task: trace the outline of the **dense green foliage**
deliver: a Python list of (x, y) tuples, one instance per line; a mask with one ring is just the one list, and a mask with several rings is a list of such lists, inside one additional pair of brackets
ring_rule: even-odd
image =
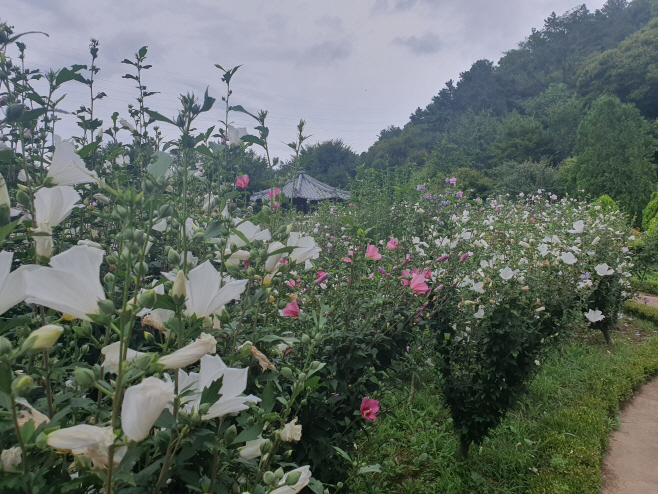
[[(652, 121), (658, 116), (656, 62), (658, 58), (658, 3), (654, 0), (608, 0), (601, 10), (590, 11), (582, 4), (561, 15), (551, 14), (540, 29), (533, 29), (527, 38), (498, 61), (478, 60), (455, 81), (449, 80), (425, 109), (418, 108), (402, 128), (392, 126), (382, 130), (377, 141), (361, 156), (343, 154), (339, 162), (335, 159), (342, 144), (330, 141), (309, 148), (319, 178), (335, 186), (343, 186), (361, 164), (378, 171), (393, 168), (404, 168), (412, 173), (416, 183), (437, 184), (447, 176), (457, 176), (457, 170), (468, 169), (480, 172), (477, 189), (482, 196), (495, 191), (506, 193), (533, 192), (539, 188), (557, 193), (578, 189), (593, 197), (606, 193), (640, 224), (640, 216), (656, 186), (656, 163), (652, 139), (658, 134)], [(628, 105), (613, 104), (611, 99), (598, 100), (605, 95), (615, 96)], [(592, 124), (605, 114), (604, 123)], [(571, 172), (578, 168), (577, 180)], [(567, 168), (557, 175), (557, 168)]]
[[(412, 494), (449, 493), (510, 494), (514, 493), (551, 494), (559, 492), (598, 494), (601, 480), (601, 465), (607, 446), (607, 435), (615, 428), (618, 409), (643, 382), (658, 372), (658, 341), (654, 324), (637, 321), (619, 325), (619, 338), (614, 350), (598, 344), (569, 343), (560, 354), (556, 351), (541, 357), (537, 375), (526, 396), (519, 405), (483, 443), (481, 449), (466, 462), (456, 463), (454, 457), (459, 441), (452, 431), (450, 416), (432, 382), (430, 369), (421, 378), (412, 406), (408, 405), (409, 387), (391, 390), (381, 399), (385, 416), (368, 429), (359, 441), (353, 476), (349, 484), (352, 492), (372, 494)], [(356, 474), (361, 464), (378, 464), (382, 473)]]

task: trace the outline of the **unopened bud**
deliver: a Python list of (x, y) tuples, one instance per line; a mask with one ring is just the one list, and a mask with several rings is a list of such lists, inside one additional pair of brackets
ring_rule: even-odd
[(224, 442), (226, 446), (227, 446), (231, 445), (237, 436), (237, 429), (235, 425), (231, 425), (225, 432), (224, 437)]
[(220, 322), (224, 324), (226, 324), (230, 323), (230, 317), (228, 312), (226, 309), (222, 309), (221, 315), (219, 317)]
[(16, 195), (16, 199), (18, 203), (25, 207), (29, 207), (30, 205), (30, 199), (28, 194), (22, 190), (19, 190)]
[(74, 371), (74, 378), (76, 383), (80, 386), (87, 388), (94, 386), (96, 379), (94, 372), (90, 369), (82, 367), (77, 367)]
[(301, 339), (303, 344), (305, 344), (307, 345), (311, 343), (311, 339), (309, 335), (307, 334), (303, 334)]
[(274, 473), (270, 471), (267, 471), (263, 476), (263, 480), (266, 485), (273, 485), (276, 481), (276, 477)]
[(32, 332), (25, 341), (20, 349), (23, 351), (37, 352), (49, 349), (54, 345), (63, 332), (63, 327), (56, 325), (46, 325)]
[(115, 282), (115, 275), (109, 272), (104, 275), (103, 279), (107, 287), (113, 287)]
[(280, 467), (274, 472), (277, 482), (281, 480), (284, 477), (285, 473), (283, 469), (283, 468)]
[(175, 304), (179, 306), (185, 304), (186, 294), (186, 280), (185, 275), (183, 271), (178, 271), (177, 275), (174, 282), (172, 289), (172, 297)]
[(14, 379), (11, 384), (11, 389), (12, 393), (16, 396), (26, 396), (32, 390), (34, 386), (34, 382), (32, 378), (28, 375), (23, 375)]
[(271, 440), (268, 439), (262, 443), (259, 448), (262, 455), (267, 455), (265, 454), (269, 453), (272, 448), (272, 444)]
[(141, 370), (146, 370), (154, 360), (154, 355), (151, 353), (146, 353), (136, 357), (134, 360), (135, 367)]
[(0, 337), (0, 356), (4, 356), (12, 351), (12, 345), (11, 343), (8, 339), (4, 337)]
[(148, 272), (148, 266), (146, 262), (142, 261), (140, 261), (133, 266), (133, 270), (135, 274), (138, 278), (141, 278), (145, 276)]
[(100, 313), (104, 315), (111, 315), (114, 313), (115, 309), (114, 302), (110, 300), (102, 300), (98, 302), (98, 304)]
[(290, 379), (293, 377), (293, 373), (291, 369), (288, 367), (284, 367), (281, 369), (281, 373), (285, 378)]
[(301, 472), (297, 471), (292, 471), (294, 472), (290, 472), (286, 478), (286, 481), (285, 485), (290, 486), (296, 485), (301, 476)]
[(138, 301), (141, 306), (145, 308), (151, 309), (155, 305), (157, 298), (157, 293), (152, 289), (147, 291), (143, 292), (138, 295)]
[(175, 250), (171, 249), (170, 249), (167, 258), (168, 256), (168, 262), (173, 265), (177, 266), (180, 262), (180, 256)]
[(251, 354), (251, 344), (249, 343), (245, 343), (240, 350), (241, 356), (244, 358), (246, 358), (250, 356)]

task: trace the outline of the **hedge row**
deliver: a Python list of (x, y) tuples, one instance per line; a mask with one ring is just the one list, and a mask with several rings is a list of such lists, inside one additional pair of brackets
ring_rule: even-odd
[[(608, 435), (620, 405), (630, 398), (640, 385), (658, 372), (658, 340), (654, 339), (638, 349), (631, 358), (622, 360), (611, 367), (605, 366), (593, 368), (588, 373), (586, 391), (578, 395), (570, 405), (549, 413), (542, 422), (540, 433), (541, 442), (538, 475), (531, 479), (529, 494), (552, 494), (558, 492), (599, 494), (601, 479), (601, 465), (607, 449)], [(637, 304), (640, 308), (658, 313), (657, 309)]]

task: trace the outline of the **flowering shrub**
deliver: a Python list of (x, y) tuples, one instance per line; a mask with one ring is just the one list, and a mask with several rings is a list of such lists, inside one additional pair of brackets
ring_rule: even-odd
[[(274, 182), (259, 208), (247, 202), (248, 175), (227, 161), (249, 145), (263, 148), (271, 173), (277, 163), (269, 160), (267, 114), (229, 105), (230, 83), (238, 68), (221, 70), (226, 89), (224, 119), (218, 133), (195, 131), (195, 119), (215, 107), (208, 90), (201, 101), (190, 94), (181, 97), (181, 111), (170, 119), (144, 105), (145, 87), (139, 81), (139, 106), (128, 109), (132, 123), (116, 114), (105, 131), (89, 106), (78, 114), (82, 135), (68, 141), (53, 135), (60, 85), (73, 81), (92, 86), (99, 43), (90, 46), (92, 65), (87, 78), (79, 65), (49, 75), (49, 97), (38, 95), (29, 74), (3, 55), (0, 68), (9, 77), (3, 105), (0, 193), (0, 401), (3, 490), (33, 492), (65, 487), (67, 491), (142, 492), (248, 492), (259, 494), (298, 492), (307, 486), (318, 494), (338, 485), (346, 470), (343, 460), (361, 426), (381, 413), (376, 394), (395, 369), (419, 365), (408, 349), (424, 347), (430, 358), (424, 365), (436, 367), (466, 455), (471, 442), (479, 442), (515, 402), (537, 365), (540, 348), (576, 320), (608, 327), (626, 291), (629, 262), (626, 225), (618, 213), (540, 191), (531, 197), (470, 200), (452, 177), (440, 192), (422, 186), (389, 184), (376, 195), (376, 180), (367, 176), (351, 202), (323, 204), (316, 213), (302, 216), (285, 209), (287, 202)], [(256, 120), (258, 136), (227, 124), (229, 111), (246, 112)], [(133, 63), (140, 81), (147, 51), (142, 47)], [(178, 137), (163, 144), (158, 124), (166, 126)], [(119, 131), (129, 136), (129, 144), (119, 142)]]

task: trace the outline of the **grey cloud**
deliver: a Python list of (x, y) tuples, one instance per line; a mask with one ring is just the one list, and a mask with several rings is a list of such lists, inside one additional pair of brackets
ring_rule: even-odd
[(407, 47), (411, 52), (420, 55), (437, 53), (440, 49), (441, 45), (440, 38), (435, 34), (431, 33), (427, 33), (419, 37), (414, 35), (407, 37), (396, 37), (393, 41), (394, 44)]
[(315, 20), (315, 24), (319, 26), (328, 27), (334, 29), (342, 29), (342, 21), (339, 17), (333, 16), (325, 16)]
[(347, 59), (352, 54), (352, 44), (349, 40), (334, 41), (328, 40), (313, 45), (309, 47), (301, 53), (297, 60), (297, 65), (318, 65), (335, 62), (341, 60)]

